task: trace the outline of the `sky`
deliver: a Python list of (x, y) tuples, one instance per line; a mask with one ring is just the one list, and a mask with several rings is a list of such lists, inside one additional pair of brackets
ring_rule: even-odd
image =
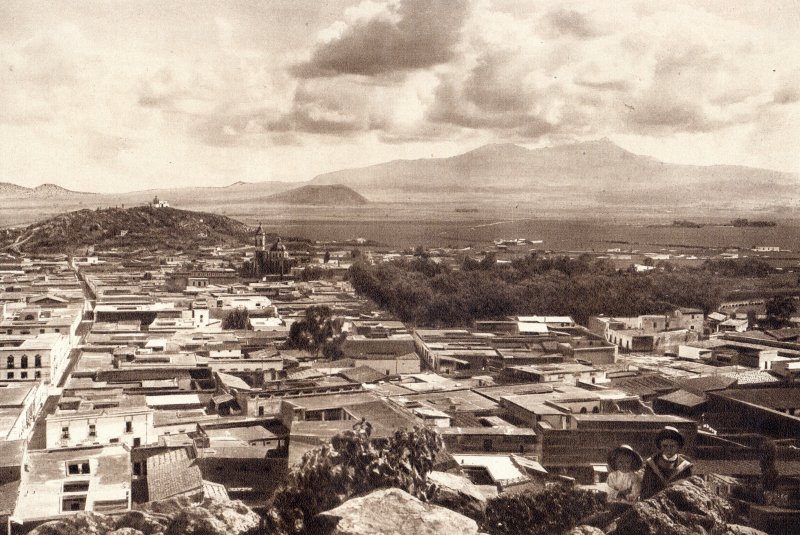
[(734, 164), (800, 173), (800, 0), (625, 0), (576, 2), (549, 0), (244, 0), (240, 1), (86, 0), (5, 0), (0, 3), (0, 181), (31, 187), (47, 182), (80, 191), (117, 192), (163, 187), (223, 186), (239, 181), (306, 181), (320, 173), (392, 160), (454, 156), (488, 143), (509, 142), (532, 148), (607, 137), (626, 149), (670, 162), (701, 165)]

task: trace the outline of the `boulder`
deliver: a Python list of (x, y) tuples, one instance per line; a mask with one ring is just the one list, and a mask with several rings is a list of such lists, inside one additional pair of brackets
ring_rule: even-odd
[(175, 515), (164, 535), (256, 535), (260, 525), (260, 517), (240, 501), (228, 501), (213, 499), (206, 499), (198, 507), (190, 507), (182, 510)]
[(728, 524), (725, 529), (720, 535), (767, 535), (766, 533), (760, 530), (751, 527), (734, 524)]
[(89, 512), (83, 512), (38, 526), (30, 535), (256, 535), (260, 526), (260, 517), (240, 501), (231, 501), (208, 499), (197, 505), (185, 498), (176, 498), (147, 504), (140, 510), (112, 516)]
[(375, 491), (365, 496), (349, 500), (340, 506), (318, 515), (319, 526), (334, 535), (429, 535), (457, 534), (462, 535), (479, 535), (478, 524), (472, 519), (443, 507), (423, 502), (400, 489), (391, 488)]
[(613, 535), (706, 535), (723, 533), (732, 514), (732, 507), (728, 502), (710, 493), (701, 478), (696, 476), (678, 482), (663, 490), (651, 498), (637, 503), (617, 519)]
[(430, 502), (442, 506), (474, 519), (479, 522), (484, 519), (487, 500), (483, 493), (466, 477), (445, 472), (433, 471), (428, 474), (428, 481), (431, 485), (430, 496)]
[(563, 535), (605, 535), (605, 532), (601, 529), (593, 526), (581, 525), (582, 526), (577, 526), (568, 531)]

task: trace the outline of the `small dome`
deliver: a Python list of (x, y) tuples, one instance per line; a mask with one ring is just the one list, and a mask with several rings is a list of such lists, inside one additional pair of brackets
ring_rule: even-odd
[(286, 248), (283, 244), (280, 237), (279, 237), (276, 242), (272, 246), (269, 251), (284, 251), (287, 249)]

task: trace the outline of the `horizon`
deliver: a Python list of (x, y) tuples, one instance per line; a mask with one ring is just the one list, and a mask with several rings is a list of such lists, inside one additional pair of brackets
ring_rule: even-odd
[[(0, 185), (8, 184), (33, 190), (49, 186), (53, 186), (77, 193), (99, 195), (128, 194), (154, 192), (173, 189), (191, 189), (200, 188), (223, 189), (232, 187), (273, 183), (288, 184), (296, 184), (296, 188), (308, 186), (340, 186), (354, 189), (346, 184), (313, 184), (312, 181), (319, 176), (340, 171), (378, 166), (395, 161), (412, 161), (430, 159), (445, 159), (464, 155), (487, 147), (498, 146), (512, 146), (522, 148), (528, 151), (543, 149), (559, 148), (590, 143), (599, 143), (606, 142), (616, 147), (641, 157), (651, 157), (648, 155), (633, 153), (622, 147), (609, 138), (605, 136), (598, 138), (547, 146), (530, 148), (518, 143), (500, 141), (487, 143), (454, 155), (437, 158), (401, 158), (364, 166), (333, 170), (329, 172), (325, 172), (305, 180), (290, 181), (286, 180), (245, 181), (240, 180), (227, 184), (201, 186), (185, 185), (170, 187), (152, 187), (144, 189), (134, 189), (109, 192), (74, 190), (49, 182), (42, 183), (37, 185), (27, 186), (9, 181), (0, 180)], [(696, 165), (700, 167), (709, 167), (731, 165), (729, 164), (674, 164), (678, 165)], [(793, 173), (777, 170), (761, 168), (753, 168), (793, 174), (796, 178), (800, 178), (800, 173)], [(738, 167), (746, 168), (750, 166), (734, 165)]]
[(492, 143), (511, 143), (530, 149), (608, 138), (624, 150), (668, 163), (691, 165), (734, 165), (800, 174), (797, 144), (800, 135), (800, 43), (795, 30), (800, 22), (800, 6), (795, 2), (719, 2), (715, 0), (584, 2), (522, 4), (508, 0), (332, 0), (325, 4), (279, 0), (270, 3), (125, 1), (117, 3), (9, 2), (0, 6), (0, 19), (12, 22), (0, 29), (0, 181), (30, 187), (50, 183), (70, 190), (108, 194), (185, 187), (226, 187), (237, 182), (306, 182), (320, 174), (392, 161), (452, 157)]

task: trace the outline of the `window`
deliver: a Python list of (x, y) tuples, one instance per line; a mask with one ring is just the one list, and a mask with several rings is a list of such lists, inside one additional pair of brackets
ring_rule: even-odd
[(125, 433), (132, 433), (133, 431), (132, 426), (132, 422), (130, 419), (125, 421)]
[(7, 374), (7, 378), (10, 379), (14, 379), (14, 372), (8, 372)]
[(20, 361), (20, 367), (23, 368), (27, 368), (28, 366), (28, 356), (26, 355), (22, 355)]
[(41, 361), (42, 363), (42, 359), (41, 355), (36, 354), (34, 358), (34, 367), (39, 368), (42, 366)]
[(69, 439), (70, 436), (69, 431), (69, 426), (62, 426), (61, 431), (61, 438), (64, 439)]
[(135, 437), (133, 440), (133, 447), (139, 447), (141, 444), (141, 440), (139, 437)]
[(67, 473), (70, 475), (86, 474), (90, 474), (90, 465), (88, 460), (82, 460), (80, 461), (71, 461), (67, 463)]
[(94, 424), (89, 424), (89, 431), (88, 436), (93, 438), (97, 436), (96, 429), (96, 425)]
[(11, 355), (7, 357), (7, 368), (9, 369), (13, 369), (15, 366), (15, 364), (13, 355)]
[(40, 379), (41, 377), (41, 372), (39, 371), (35, 371), (34, 374), (34, 378), (36, 379)]
[(27, 379), (28, 377), (28, 373), (26, 372), (21, 372), (20, 377), (22, 379)]
[(89, 481), (76, 481), (72, 482), (63, 482), (63, 493), (76, 492), (88, 492), (89, 488)]
[(40, 334), (44, 334), (45, 333), (45, 329), (41, 328), (43, 329), (40, 329)]
[(64, 497), (62, 500), (62, 512), (79, 511), (85, 510), (86, 502), (86, 495), (81, 495), (77, 496)]

